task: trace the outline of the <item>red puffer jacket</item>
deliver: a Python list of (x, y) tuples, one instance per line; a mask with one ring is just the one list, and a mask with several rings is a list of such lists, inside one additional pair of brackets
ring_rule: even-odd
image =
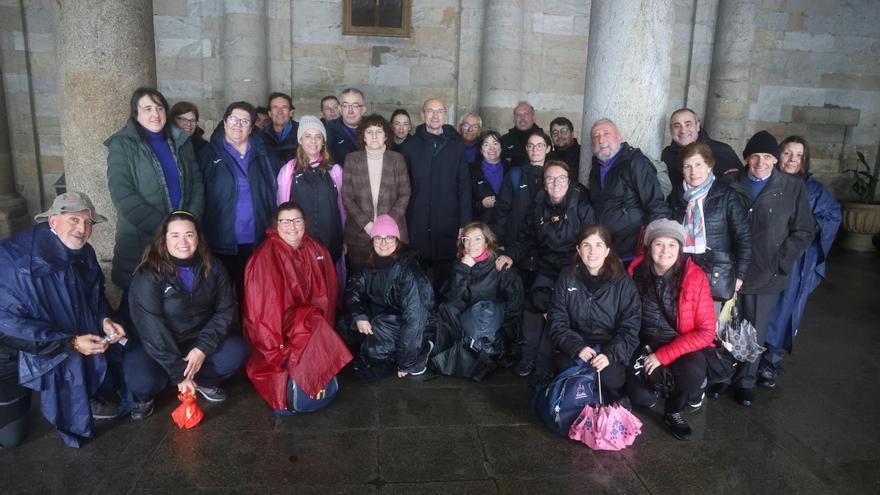
[[(679, 297), (676, 326), (677, 337), (670, 343), (659, 348), (655, 353), (658, 359), (666, 367), (680, 356), (711, 346), (716, 332), (716, 321), (713, 302), (707, 277), (701, 268), (688, 258), (685, 264), (685, 272)], [(628, 270), (631, 277), (634, 273), (635, 269), (644, 260), (644, 256), (639, 256), (633, 260)]]
[(331, 256), (324, 246), (305, 233), (300, 248), (294, 249), (281, 239), (275, 229), (271, 227), (266, 230), (267, 238), (255, 251), (248, 262), (245, 274), (245, 302), (244, 333), (252, 349), (246, 368), (247, 375), (259, 393), (273, 409), (286, 409), (286, 389), (289, 376), (309, 395), (315, 394), (353, 358), (333, 328), (338, 292), (337, 276)]

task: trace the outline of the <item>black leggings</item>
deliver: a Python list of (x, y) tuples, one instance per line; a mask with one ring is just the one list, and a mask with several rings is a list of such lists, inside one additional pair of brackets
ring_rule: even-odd
[[(704, 349), (682, 355), (667, 366), (668, 370), (672, 375), (675, 383), (674, 387), (666, 401), (666, 413), (679, 412), (683, 409), (690, 395), (698, 389), (707, 375), (707, 363), (706, 352), (711, 352), (711, 349)], [(657, 398), (644, 382), (640, 376), (635, 375), (635, 370), (631, 364), (627, 369), (626, 378), (627, 392), (633, 405), (646, 407), (652, 405)], [(662, 372), (662, 368), (655, 369), (654, 373)], [(639, 356), (640, 352), (635, 355), (632, 362)], [(645, 370), (641, 369), (642, 374)]]
[(31, 402), (31, 390), (22, 387), (18, 384), (17, 377), (13, 377), (0, 381), (0, 448), (6, 448), (18, 446), (24, 438), (28, 425), (28, 418)]

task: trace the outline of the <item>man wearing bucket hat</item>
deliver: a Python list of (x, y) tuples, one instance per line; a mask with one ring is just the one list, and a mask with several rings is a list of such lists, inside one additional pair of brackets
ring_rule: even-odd
[[(747, 209), (752, 240), (751, 262), (737, 300), (743, 318), (752, 323), (756, 330), (758, 344), (763, 345), (772, 310), (780, 294), (788, 285), (788, 276), (795, 262), (803, 253), (813, 239), (814, 222), (804, 181), (774, 169), (780, 152), (776, 138), (767, 131), (760, 131), (749, 139), (743, 152), (748, 168), (730, 186), (739, 193)], [(740, 363), (732, 382), (737, 402), (745, 406), (751, 406), (759, 361)], [(710, 397), (717, 398), (726, 388), (727, 384), (719, 384), (710, 389)]]
[(107, 361), (103, 353), (125, 336), (124, 328), (110, 318), (111, 308), (104, 294), (104, 277), (94, 251), (88, 243), (94, 225), (108, 220), (97, 213), (91, 201), (84, 193), (69, 192), (56, 197), (49, 210), (34, 217), (37, 224), (0, 243), (0, 446), (7, 447), (20, 443), (26, 432), (31, 390), (39, 390), (41, 411), (46, 419), (54, 426), (67, 446), (78, 447), (82, 439), (92, 437), (94, 419), (105, 419), (116, 416), (117, 407), (94, 398), (107, 373)]

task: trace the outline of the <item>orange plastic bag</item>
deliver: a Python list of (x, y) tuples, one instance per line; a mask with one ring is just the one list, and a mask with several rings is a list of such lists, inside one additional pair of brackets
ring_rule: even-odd
[(203, 412), (198, 406), (196, 402), (196, 395), (188, 393), (186, 394), (178, 394), (178, 399), (182, 402), (171, 414), (172, 418), (180, 429), (184, 428), (188, 429), (198, 425), (204, 416)]

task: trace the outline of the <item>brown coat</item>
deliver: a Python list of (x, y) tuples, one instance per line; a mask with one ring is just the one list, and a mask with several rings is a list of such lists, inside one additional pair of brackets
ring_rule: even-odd
[(347, 154), (343, 171), (343, 200), (347, 217), (345, 227), (345, 243), (349, 246), (349, 250), (366, 247), (368, 251), (372, 240), (363, 228), (377, 216), (388, 213), (397, 223), (401, 233), (401, 240), (408, 242), (405, 214), (410, 198), (410, 182), (405, 160), (401, 154), (387, 149), (384, 153), (377, 207), (378, 211), (374, 214), (367, 162), (366, 152), (362, 150)]

